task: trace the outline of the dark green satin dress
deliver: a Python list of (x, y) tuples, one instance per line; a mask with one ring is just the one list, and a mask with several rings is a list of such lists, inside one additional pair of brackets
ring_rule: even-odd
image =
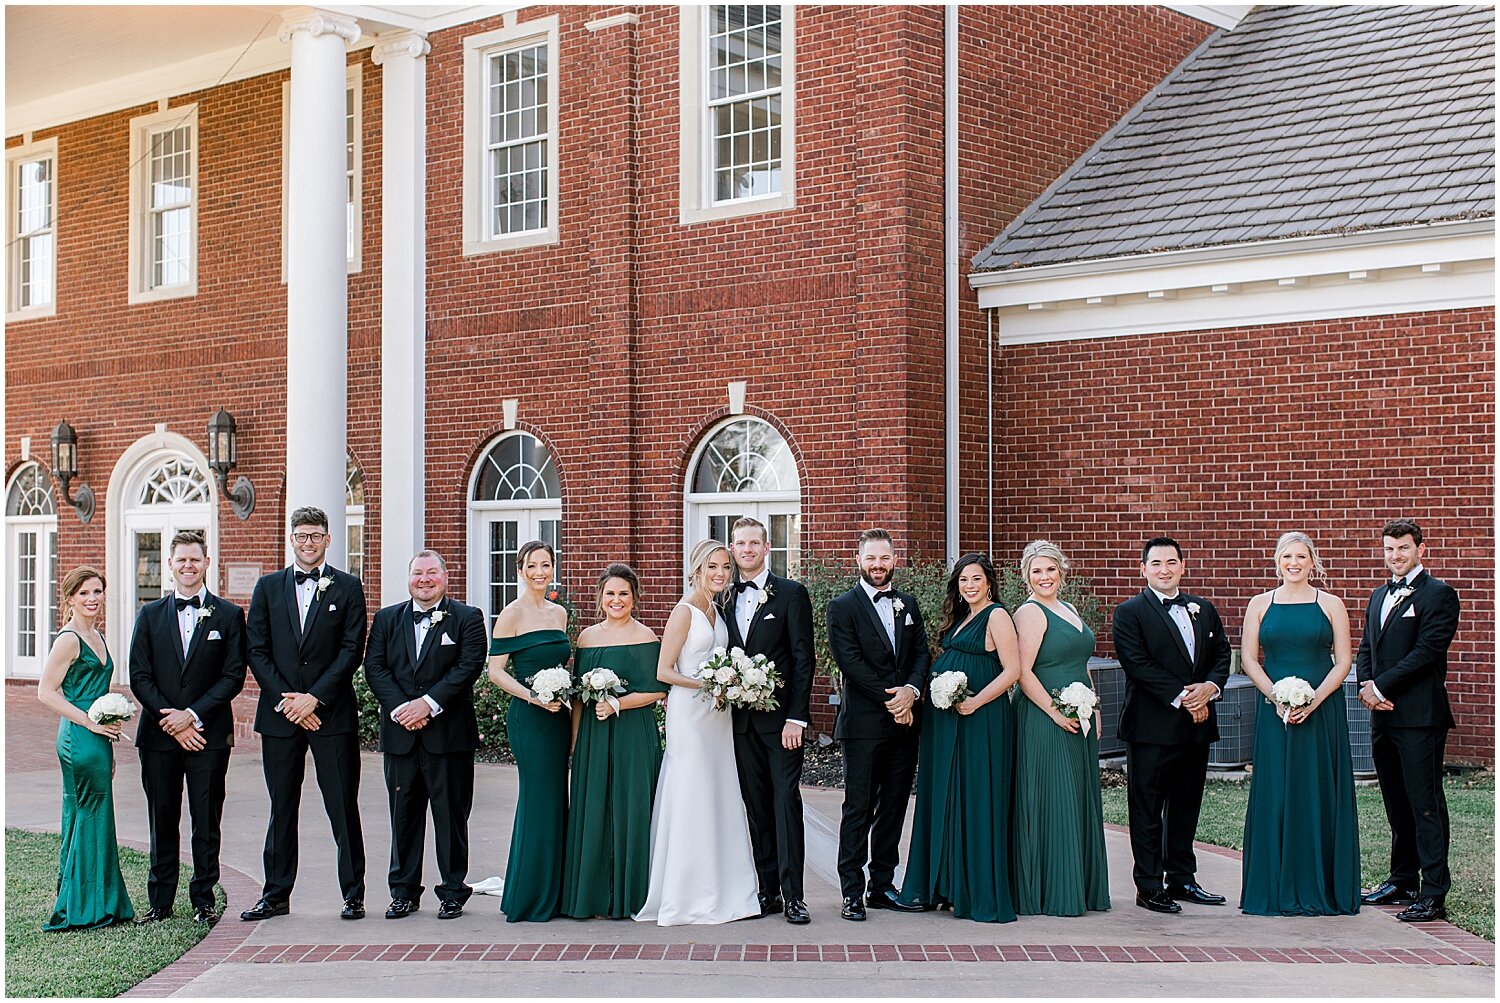
[[(510, 699), (506, 715), (508, 741), (518, 769), (519, 789), (501, 905), (508, 922), (544, 922), (556, 916), (560, 904), (567, 803), (568, 762), (571, 739), (571, 717), (567, 708), (551, 713), (522, 700)], [(526, 632), (514, 637), (492, 639), (490, 654), (511, 654), (506, 670), (522, 684), (542, 670), (569, 663), (571, 648), (565, 631), (551, 629)]]
[[(1357, 913), (1361, 897), (1358, 823), (1345, 699), (1340, 691), (1327, 699), (1300, 725), (1286, 725), (1275, 707), (1262, 698), (1255, 719), (1252, 780), (1244, 833), (1241, 910), (1255, 915), (1341, 915)], [(1333, 628), (1318, 603), (1284, 604), (1272, 602), (1261, 621), (1259, 636), (1265, 671), (1272, 681), (1295, 675), (1317, 688), (1332, 669)]]
[[(63, 717), (60, 722), (56, 742), (63, 783), (60, 860), (56, 903), (43, 931), (59, 931), (104, 926), (134, 918), (134, 911), (120, 870), (112, 790), (113, 747), (109, 740)], [(112, 657), (107, 653), (103, 664), (80, 635), (80, 653), (66, 671), (61, 688), (65, 700), (86, 713), (95, 700), (107, 693), (113, 672)]]
[[(903, 901), (932, 905), (950, 903), (956, 916), (984, 922), (1009, 922), (1017, 919), (1010, 884), (1010, 815), (1014, 761), (1014, 713), (1009, 694), (1004, 694), (966, 717), (954, 709), (937, 709), (929, 703), (924, 712), (919, 743), (919, 765), (910, 850), (901, 896)], [(985, 650), (986, 629), (994, 604), (942, 638), (943, 651), (932, 667), (932, 678), (949, 671), (965, 672), (970, 690), (977, 694), (1003, 671), (996, 652)]]
[[(1016, 910), (1021, 915), (1071, 916), (1110, 908), (1098, 756), (1098, 730), (1092, 727), (1087, 737), (1061, 729), (1019, 689), (1016, 698), (1016, 729), (1017, 739), (1012, 876)], [(1037, 602), (1049, 623), (1034, 664), (1034, 673), (1049, 695), (1075, 681), (1089, 682), (1086, 664), (1095, 647), (1095, 636), (1085, 623), (1081, 630)]]
[[(573, 758), (570, 810), (568, 817), (561, 914), (577, 918), (628, 918), (641, 909), (649, 891), (651, 815), (663, 750), (652, 706), (625, 710), (600, 722), (591, 703), (583, 707)], [(665, 693), (668, 687), (655, 678), (661, 645), (654, 641), (636, 644), (579, 648), (575, 665), (578, 677), (595, 668), (611, 668), (626, 686), (625, 694)]]

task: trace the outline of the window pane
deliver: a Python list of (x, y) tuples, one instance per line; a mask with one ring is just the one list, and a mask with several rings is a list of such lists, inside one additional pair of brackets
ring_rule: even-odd
[(38, 543), (38, 532), (32, 531), (17, 534), (17, 562), (15, 570), (17, 587), (16, 633), (16, 650), (18, 656), (29, 657), (37, 655)]
[(135, 535), (136, 545), (136, 565), (135, 572), (136, 594), (136, 612), (162, 595), (161, 534), (140, 532)]
[(694, 477), (694, 491), (704, 493), (731, 493), (745, 491), (776, 491), (797, 489), (799, 480), (791, 453), (784, 438), (770, 425), (753, 419), (742, 419), (730, 423), (719, 430), (706, 445)]
[(490, 608), (492, 613), (498, 613), (507, 604), (515, 599), (517, 592), (518, 575), (515, 563), (519, 547), (518, 532), (518, 523), (511, 520), (498, 520), (490, 523), (489, 546), (490, 590)]
[(476, 484), (474, 501), (510, 501), (532, 499), (560, 499), (560, 478), (550, 456), (540, 441), (530, 435), (513, 435), (501, 440), (484, 458)]

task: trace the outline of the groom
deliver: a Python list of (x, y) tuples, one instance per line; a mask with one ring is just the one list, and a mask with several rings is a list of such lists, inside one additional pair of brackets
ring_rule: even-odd
[(803, 807), (799, 787), (803, 765), (803, 733), (810, 717), (810, 695), (815, 661), (811, 602), (804, 585), (770, 573), (766, 563), (769, 550), (765, 524), (746, 516), (732, 525), (730, 549), (737, 567), (737, 578), (726, 599), (724, 612), (731, 644), (751, 655), (762, 654), (773, 662), (785, 685), (776, 693), (776, 707), (769, 711), (733, 710), (735, 755), (742, 796), (746, 806), (759, 885), (762, 916), (781, 909), (789, 924), (810, 923), (803, 890), (804, 855)]

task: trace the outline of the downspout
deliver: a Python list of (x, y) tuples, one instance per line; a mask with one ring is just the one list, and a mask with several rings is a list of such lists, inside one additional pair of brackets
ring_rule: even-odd
[(987, 535), (986, 552), (994, 561), (995, 496), (994, 492), (995, 472), (994, 449), (994, 310), (985, 310), (986, 330), (986, 379), (987, 401), (987, 430), (986, 434), (987, 472), (986, 482), (988, 495), (987, 518)]
[(947, 562), (951, 566), (959, 557), (960, 539), (959, 471), (960, 467), (959, 412), (959, 244), (958, 179), (959, 156), (958, 135), (958, 6), (950, 3), (944, 10), (944, 312), (945, 404), (945, 539)]

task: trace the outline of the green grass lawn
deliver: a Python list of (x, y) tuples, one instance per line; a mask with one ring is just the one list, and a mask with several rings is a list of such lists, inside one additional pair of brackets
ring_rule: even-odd
[[(1445, 782), (1451, 824), (1450, 867), (1453, 885), (1445, 902), (1450, 922), (1491, 941), (1495, 940), (1495, 773), (1485, 771), (1464, 776), (1449, 776)], [(1203, 842), (1241, 850), (1249, 783), (1211, 781), (1206, 788), (1197, 836)], [(1390, 834), (1378, 785), (1357, 787), (1363, 887), (1371, 888), (1388, 877)], [(1122, 786), (1103, 790), (1104, 821), (1128, 825), (1126, 789)]]
[[(115, 997), (170, 964), (205, 937), (209, 929), (192, 923), (186, 896), (191, 870), (183, 867), (174, 918), (139, 928), (129, 924), (86, 930), (46, 933), (39, 929), (51, 913), (56, 895), (60, 837), (53, 833), (35, 833), (7, 828), (5, 832), (5, 988), (7, 997)], [(148, 855), (122, 848), (120, 860), (127, 888), (139, 916), (146, 910), (146, 888), (149, 866)], [(219, 906), (222, 911), (224, 899), (220, 889)]]

